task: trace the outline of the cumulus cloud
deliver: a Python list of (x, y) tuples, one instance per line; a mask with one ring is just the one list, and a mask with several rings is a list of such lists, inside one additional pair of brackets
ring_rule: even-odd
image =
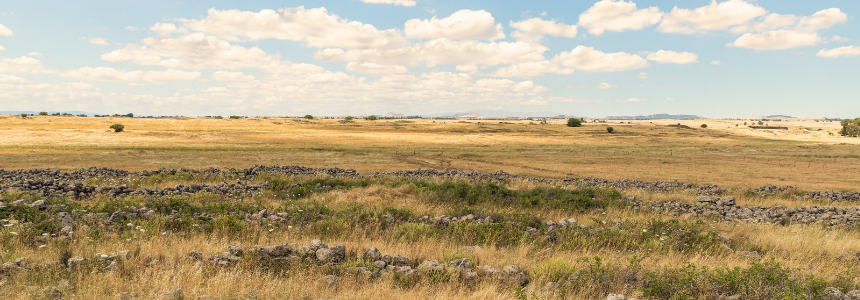
[(648, 73), (644, 72), (640, 72), (642, 73), (637, 74), (637, 76), (636, 76), (638, 79), (645, 80), (649, 78), (649, 77)]
[(216, 36), (231, 41), (274, 39), (304, 42), (307, 46), (316, 47), (336, 47), (362, 49), (379, 48), (388, 48), (402, 46), (407, 44), (406, 40), (399, 31), (394, 29), (380, 30), (372, 25), (356, 21), (350, 21), (333, 14), (329, 14), (326, 8), (310, 8), (299, 7), (274, 10), (265, 9), (258, 12), (235, 10), (225, 10), (209, 9), (207, 17), (199, 20), (193, 19), (181, 19), (185, 26), (193, 30)]
[(28, 55), (26, 56), (31, 56), (40, 57), (45, 55), (39, 52), (30, 52), (26, 54)]
[(664, 63), (687, 64), (694, 63), (698, 62), (698, 57), (696, 54), (689, 52), (679, 52), (663, 50), (660, 50), (656, 52), (649, 52), (646, 59), (660, 63)]
[(113, 62), (124, 62), (142, 65), (157, 65), (174, 68), (208, 69), (206, 68), (233, 70), (249, 67), (259, 67), (268, 65), (277, 60), (277, 56), (269, 54), (257, 47), (247, 48), (241, 46), (233, 45), (226, 41), (200, 33), (192, 33), (178, 38), (158, 37), (147, 38), (142, 41), (143, 45), (130, 44), (120, 49), (112, 51), (102, 55), (101, 59)]
[(91, 44), (102, 45), (109, 45), (105, 39), (100, 37), (93, 37), (95, 38), (90, 38), (89, 41)]
[(25, 73), (34, 74), (47, 73), (50, 71), (44, 67), (39, 60), (26, 56), (22, 56), (17, 58), (0, 58), (0, 73)]
[(746, 33), (728, 46), (761, 50), (776, 50), (787, 49), (797, 47), (816, 45), (824, 40), (816, 32), (801, 32), (790, 30), (774, 30), (760, 33)]
[(541, 40), (544, 36), (549, 35), (559, 37), (575, 38), (577, 34), (577, 26), (573, 25), (568, 25), (551, 20), (545, 20), (538, 18), (533, 18), (516, 22), (511, 21), (509, 25), (517, 30), (512, 35), (519, 40), (526, 41), (537, 42)]
[(606, 31), (613, 31), (618, 32), (628, 30), (638, 30), (658, 23), (663, 15), (656, 6), (642, 9), (637, 9), (636, 5), (633, 1), (613, 0), (603, 0), (596, 3), (591, 7), (580, 15), (578, 25), (585, 27), (593, 35), (601, 35)]
[(544, 46), (538, 44), (519, 42), (482, 42), (474, 40), (463, 40), (435, 39), (422, 43), (418, 43), (405, 47), (390, 49), (345, 50), (336, 48), (323, 49), (315, 54), (315, 58), (328, 61), (335, 60), (355, 62), (369, 62), (386, 65), (414, 66), (424, 62), (427, 66), (446, 65), (483, 65), (492, 66), (502, 64), (511, 64), (545, 60), (542, 53), (549, 49)]
[(579, 70), (593, 72), (613, 72), (631, 70), (643, 68), (649, 65), (645, 59), (637, 55), (624, 52), (606, 53), (596, 50), (592, 47), (578, 46), (571, 51), (559, 53), (553, 60), (563, 66), (570, 67)]
[(860, 56), (860, 46), (843, 46), (845, 47), (840, 47), (832, 49), (823, 49), (817, 52), (816, 56), (821, 57), (832, 58), (847, 57), (856, 56)]
[(730, 0), (722, 2), (712, 1), (709, 5), (690, 10), (674, 7), (670, 13), (666, 14), (657, 29), (667, 33), (694, 34), (717, 30), (727, 30), (735, 26), (743, 26), (758, 17), (765, 15), (767, 12), (764, 8), (747, 2), (743, 0)]
[(13, 35), (13, 31), (7, 27), (2, 24), (0, 24), (0, 36), (9, 36)]
[(562, 67), (555, 63), (545, 60), (543, 61), (529, 62), (514, 64), (504, 67), (499, 68), (494, 72), (490, 74), (490, 76), (499, 77), (534, 77), (541, 76), (548, 73), (553, 74), (574, 74), (575, 69)]
[(151, 84), (162, 84), (174, 81), (184, 81), (196, 79), (200, 77), (202, 73), (196, 72), (190, 72), (178, 70), (152, 71), (128, 71), (105, 67), (82, 67), (82, 68), (60, 72), (59, 75), (65, 77), (88, 80), (99, 81), (122, 82), (130, 84), (146, 83)]
[(422, 39), (445, 38), (452, 39), (478, 39), (493, 40), (505, 38), (505, 36), (502, 24), (496, 24), (494, 18), (489, 12), (482, 10), (476, 11), (465, 9), (453, 13), (451, 16), (439, 19), (435, 16), (429, 20), (412, 19), (406, 22), (404, 32), (408, 38)]
[(0, 46), (0, 51), (4, 51), (7, 49), (1, 45)]
[(722, 62), (718, 60), (714, 60), (716, 61), (711, 61), (710, 64), (716, 66), (722, 65)]
[(774, 13), (769, 14), (760, 20), (752, 22), (748, 25), (735, 27), (731, 30), (736, 33), (753, 32), (759, 32), (777, 29), (785, 29), (804, 32), (813, 32), (829, 28), (838, 23), (843, 23), (847, 21), (847, 15), (838, 8), (829, 8), (817, 12), (810, 16), (783, 15)]
[(378, 4), (388, 4), (412, 7), (416, 5), (416, 1), (412, 0), (360, 0), (365, 3)]
[(21, 77), (20, 77), (13, 75), (4, 74), (0, 74), (0, 84), (20, 84), (29, 83), (30, 81)]
[(404, 66), (392, 65), (382, 65), (374, 63), (366, 62), (361, 63), (353, 62), (349, 62), (346, 67), (349, 70), (363, 73), (372, 74), (398, 74), (407, 73), (408, 69)]

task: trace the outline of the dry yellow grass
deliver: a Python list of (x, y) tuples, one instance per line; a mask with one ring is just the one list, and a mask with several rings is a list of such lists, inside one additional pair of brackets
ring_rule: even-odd
[[(672, 180), (749, 187), (767, 184), (794, 185), (806, 189), (852, 189), (860, 185), (860, 170), (854, 167), (860, 154), (854, 139), (835, 137), (798, 141), (796, 137), (787, 133), (772, 137), (751, 136), (749, 130), (717, 125), (712, 129), (682, 129), (663, 126), (661, 122), (639, 121), (632, 124), (588, 124), (581, 128), (568, 128), (559, 121), (542, 124), (526, 121), (381, 120), (373, 122), (360, 120), (353, 123), (342, 124), (336, 120), (311, 120), (272, 118), (258, 118), (234, 120), (193, 118), (173, 119), (46, 117), (21, 117), (1, 116), (0, 122), (0, 169), (49, 167), (67, 170), (96, 166), (136, 170), (166, 167), (246, 167), (257, 164), (290, 164), (352, 168), (362, 171), (385, 171), (421, 168), (455, 168), (488, 171), (504, 170), (508, 172), (548, 177), (563, 177), (568, 174), (615, 179)], [(124, 133), (109, 133), (108, 125), (121, 122), (127, 127)], [(697, 120), (684, 122), (722, 124), (730, 121)], [(616, 127), (616, 134), (607, 134), (604, 129), (608, 125)], [(824, 130), (832, 131), (833, 123), (820, 123)], [(806, 128), (814, 124), (803, 123), (797, 126)]]

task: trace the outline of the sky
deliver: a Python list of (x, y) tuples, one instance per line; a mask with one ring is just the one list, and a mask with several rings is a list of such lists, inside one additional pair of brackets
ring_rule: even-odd
[(500, 111), (534, 115), (559, 114), (590, 117), (615, 115), (694, 114), (712, 118), (752, 117), (778, 114), (805, 117), (860, 117), (860, 1), (752, 0), (566, 0), (562, 1), (335, 0), (297, 1), (143, 0), (32, 1), (0, 0), (0, 111), (80, 111), (99, 114), (174, 115), (196, 116), (217, 115), (269, 116), (402, 114), (413, 115), (476, 111)]

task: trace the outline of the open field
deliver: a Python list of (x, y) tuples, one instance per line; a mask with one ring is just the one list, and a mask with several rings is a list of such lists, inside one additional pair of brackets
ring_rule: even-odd
[[(356, 168), (360, 171), (379, 171), (424, 168), (454, 168), (493, 172), (497, 170), (544, 177), (585, 176), (617, 179), (670, 180), (750, 187), (768, 184), (797, 186), (806, 189), (852, 189), (860, 185), (858, 140), (828, 135), (838, 130), (838, 122), (779, 122), (790, 131), (757, 131), (739, 126), (743, 121), (709, 120), (679, 121), (692, 129), (663, 126), (680, 122), (671, 120), (595, 123), (587, 123), (582, 128), (568, 128), (560, 120), (541, 125), (536, 121), (379, 120), (374, 122), (361, 120), (344, 124), (337, 121), (272, 118), (228, 119), (176, 119), (32, 117), (1, 116), (0, 124), (0, 169), (56, 167), (65, 170), (97, 166), (132, 170), (155, 169), (162, 167), (243, 167), (275, 164)], [(113, 123), (124, 123), (127, 131), (120, 133), (107, 132)], [(605, 126), (613, 126), (617, 132), (607, 135)], [(711, 124), (707, 129), (698, 128), (701, 123)]]
[[(639, 299), (860, 299), (860, 202), (857, 140), (828, 135), (838, 126), (829, 122), (781, 122), (789, 131), (754, 131), (727, 120), (680, 121), (693, 128), (668, 127), (678, 121), (608, 121), (571, 129), (558, 120), (544, 125), (537, 121), (380, 120), (351, 122), (274, 118), (239, 119), (151, 119), (0, 116), (0, 270), (0, 298), (7, 299), (521, 299), (606, 299), (612, 292)], [(126, 125), (125, 133), (107, 132), (114, 122)], [(428, 168), (476, 170), (436, 172)], [(796, 188), (759, 188), (767, 184)], [(53, 167), (62, 170), (20, 170)], [(606, 134), (606, 125), (617, 130)]]

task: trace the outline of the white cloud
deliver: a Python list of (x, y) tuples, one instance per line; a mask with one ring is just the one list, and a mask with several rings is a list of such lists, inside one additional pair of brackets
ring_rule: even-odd
[(127, 26), (126, 29), (130, 31), (135, 31), (139, 29), (135, 26)]
[(511, 21), (509, 25), (518, 30), (511, 34), (519, 40), (536, 42), (541, 40), (544, 36), (549, 35), (559, 37), (575, 38), (577, 34), (577, 26), (573, 25), (568, 25), (551, 20), (545, 20), (538, 18), (533, 18), (516, 22)]
[(346, 67), (346, 69), (353, 71), (370, 74), (400, 74), (407, 73), (408, 69), (404, 66), (392, 65), (382, 65), (374, 63), (368, 62), (359, 63), (355, 62), (349, 62)]
[(122, 82), (130, 84), (146, 83), (151, 84), (162, 84), (174, 81), (184, 81), (196, 79), (202, 75), (198, 72), (190, 72), (178, 70), (152, 71), (128, 71), (105, 67), (83, 67), (78, 69), (65, 71), (59, 73), (60, 76), (79, 79), (99, 81), (103, 81)]
[(547, 98), (540, 98), (538, 99), (543, 99), (548, 102), (565, 103), (601, 103), (601, 101), (599, 100), (595, 100), (587, 99), (576, 97), (551, 97)]
[(333, 14), (329, 14), (326, 8), (318, 8), (306, 9), (302, 7), (273, 10), (265, 9), (258, 12), (234, 10), (225, 10), (209, 9), (206, 18), (199, 20), (193, 19), (189, 20), (185, 19), (181, 20), (185, 26), (191, 29), (232, 41), (274, 39), (296, 41), (300, 41), (311, 47), (337, 47), (361, 49), (399, 47), (407, 44), (406, 40), (398, 30), (393, 29), (379, 30), (372, 25), (356, 21), (350, 21)]
[(611, 72), (631, 70), (643, 68), (648, 66), (648, 62), (640, 56), (624, 52), (606, 53), (596, 50), (592, 47), (578, 46), (571, 51), (559, 53), (552, 61), (564, 66), (571, 67), (578, 70), (593, 72)]
[(187, 30), (178, 28), (175, 24), (171, 23), (156, 23), (148, 29), (155, 32), (160, 36), (166, 37), (173, 33), (187, 32)]
[(596, 3), (591, 7), (580, 15), (578, 24), (588, 29), (589, 33), (600, 36), (606, 31), (612, 31), (619, 32), (627, 30), (638, 30), (658, 23), (663, 15), (656, 6), (637, 10), (636, 4), (632, 1), (627, 2), (622, 0), (603, 0)]
[(412, 0), (360, 0), (365, 3), (378, 4), (390, 4), (404, 6), (411, 7), (416, 5), (416, 1)]
[(125, 62), (143, 65), (157, 65), (174, 68), (208, 69), (206, 68), (233, 70), (249, 67), (258, 67), (270, 65), (278, 59), (276, 55), (271, 55), (256, 47), (247, 48), (231, 44), (212, 36), (208, 36), (202, 33), (193, 33), (177, 38), (155, 37), (147, 38), (142, 41), (144, 45), (130, 44), (123, 48), (106, 53), (100, 57), (104, 60), (114, 62)]
[(675, 98), (666, 98), (666, 101), (670, 102), (674, 102), (678, 100)]
[(412, 19), (406, 22), (404, 32), (408, 38), (422, 39), (445, 38), (454, 39), (483, 39), (492, 41), (498, 39), (505, 38), (504, 30), (501, 24), (496, 24), (494, 18), (489, 12), (482, 10), (476, 11), (465, 9), (455, 12), (450, 16), (445, 18), (439, 19), (435, 16), (429, 20)]
[(638, 79), (645, 80), (649, 78), (649, 77), (648, 73), (644, 72), (640, 72), (642, 73), (637, 74), (637, 76), (636, 76)]
[(818, 52), (815, 56), (821, 57), (832, 58), (847, 57), (856, 56), (860, 56), (860, 46), (843, 46), (845, 47), (840, 47), (832, 49), (823, 49)]
[(97, 37), (93, 37), (95, 38), (90, 38), (89, 41), (91, 44), (102, 45), (109, 45), (105, 39), (103, 38)]
[(218, 71), (217, 71), (212, 74), (211, 78), (216, 80), (228, 82), (247, 82), (256, 80), (256, 77), (252, 75), (247, 75), (242, 72)]
[(716, 61), (711, 61), (710, 64), (716, 66), (722, 65), (722, 62), (718, 60), (714, 60)]
[(9, 36), (13, 35), (13, 31), (7, 27), (2, 24), (0, 24), (0, 36)]
[(697, 8), (692, 10), (675, 7), (669, 13), (664, 16), (662, 21), (658, 27), (658, 30), (669, 33), (694, 34), (717, 30), (727, 30), (735, 26), (743, 26), (758, 17), (765, 15), (767, 12), (764, 8), (747, 2), (743, 0), (731, 0), (720, 2), (713, 0), (709, 5)]
[(629, 98), (625, 100), (618, 100), (615, 102), (622, 103), (639, 103), (646, 102), (649, 100), (646, 98)]
[(736, 33), (742, 33), (751, 31), (756, 32), (778, 29), (785, 29), (804, 32), (813, 32), (829, 28), (838, 23), (843, 23), (847, 21), (847, 15), (838, 8), (829, 8), (817, 12), (810, 16), (783, 15), (774, 13), (769, 14), (760, 20), (753, 22), (747, 26), (737, 26), (731, 30)]
[(789, 30), (775, 30), (773, 31), (767, 31), (760, 33), (746, 33), (728, 46), (730, 46), (760, 50), (778, 50), (806, 46), (812, 46), (824, 41), (817, 33), (811, 32), (801, 32)]
[(611, 89), (619, 87), (619, 85), (607, 83), (608, 82), (602, 82), (598, 84), (588, 85), (571, 85), (567, 87), (572, 88), (585, 88), (592, 89), (590, 88), (597, 89)]
[(29, 56), (31, 56), (40, 57), (45, 55), (39, 52), (30, 52), (26, 54)]
[(572, 74), (576, 71), (571, 68), (564, 68), (555, 63), (545, 60), (543, 61), (529, 62), (514, 64), (505, 67), (501, 67), (491, 74), (491, 76), (498, 77), (534, 77), (541, 76), (547, 73), (556, 74)]
[(40, 60), (25, 56), (22, 56), (17, 58), (0, 58), (0, 73), (26, 73), (33, 74), (48, 73), (49, 71), (42, 66), (41, 62)]
[(28, 80), (14, 75), (0, 74), (0, 84), (20, 84), (29, 83), (30, 81)]
[(486, 65), (490, 66), (502, 64), (512, 64), (525, 62), (542, 61), (546, 59), (541, 54), (549, 49), (538, 44), (519, 42), (483, 42), (472, 40), (460, 40), (436, 39), (421, 43), (417, 43), (409, 46), (393, 49), (387, 49), (347, 50), (332, 48), (319, 51), (314, 55), (318, 59), (329, 61), (334, 60), (357, 62), (370, 62), (385, 65), (392, 65), (413, 66), (423, 62), (426, 66), (447, 65)]
[(0, 51), (4, 51), (7, 49), (1, 45), (0, 46)]
[(663, 50), (660, 50), (656, 52), (651, 52), (647, 54), (647, 59), (653, 61), (660, 63), (664, 63), (687, 64), (694, 63), (698, 62), (698, 57), (696, 54), (689, 52), (679, 52)]

